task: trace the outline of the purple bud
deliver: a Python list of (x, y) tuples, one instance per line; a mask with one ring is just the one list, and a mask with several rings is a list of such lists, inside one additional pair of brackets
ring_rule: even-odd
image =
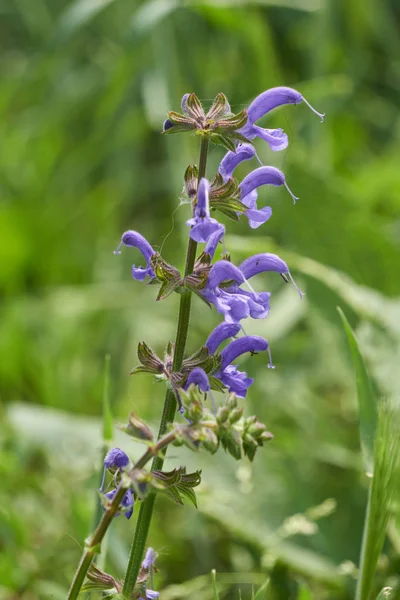
[(174, 123), (169, 119), (166, 119), (163, 124), (163, 132), (164, 132), (174, 127)]
[(221, 162), (218, 170), (222, 177), (225, 182), (232, 176), (233, 172), (238, 165), (245, 160), (249, 160), (254, 157), (256, 153), (254, 147), (250, 144), (245, 143), (237, 146), (236, 152), (230, 151), (225, 155)]
[(207, 287), (213, 289), (215, 289), (221, 282), (229, 280), (233, 280), (239, 284), (243, 283), (245, 279), (242, 272), (234, 265), (230, 261), (222, 260), (216, 262), (211, 269), (209, 275)]
[(104, 460), (104, 466), (108, 469), (122, 469), (126, 467), (129, 463), (129, 459), (125, 452), (118, 448), (112, 448), (107, 454)]
[(149, 570), (151, 566), (155, 565), (156, 556), (155, 551), (150, 546), (147, 550), (141, 566), (142, 566), (143, 569)]
[(147, 589), (146, 590), (146, 600), (157, 600), (159, 597), (159, 592)]
[(239, 356), (247, 352), (253, 352), (264, 351), (268, 349), (268, 342), (263, 338), (259, 336), (245, 336), (235, 340), (228, 345), (221, 353), (221, 372)]
[(183, 112), (187, 115), (187, 101), (190, 95), (190, 93), (187, 93), (183, 95), (181, 102), (181, 107)]
[(186, 383), (185, 388), (186, 389), (192, 384), (197, 385), (201, 391), (205, 393), (210, 390), (210, 386), (208, 378), (204, 370), (199, 367), (195, 367), (190, 373)]
[(220, 344), (227, 339), (236, 335), (240, 330), (240, 325), (232, 323), (226, 323), (224, 322), (217, 326), (211, 333), (208, 338), (206, 342), (206, 346), (211, 354), (215, 353)]
[(208, 180), (203, 177), (200, 181), (198, 188), (197, 197), (197, 204), (195, 210), (195, 216), (202, 218), (208, 217), (210, 216), (209, 205), (209, 196), (210, 184)]

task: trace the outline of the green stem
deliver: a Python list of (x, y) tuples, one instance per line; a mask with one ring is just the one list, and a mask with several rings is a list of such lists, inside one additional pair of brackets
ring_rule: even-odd
[[(153, 512), (156, 495), (152, 494), (141, 504), (134, 536), (131, 547), (124, 582), (122, 594), (124, 598), (129, 599), (135, 586), (140, 569)], [(191, 305), (191, 292), (187, 290), (181, 295), (179, 311), (173, 365), (173, 371), (179, 371), (182, 365), (185, 349), (189, 325)], [(159, 431), (159, 437), (164, 435), (169, 423), (173, 422), (176, 410), (176, 399), (172, 391), (167, 390)], [(184, 276), (192, 273), (196, 257), (197, 243), (189, 237)], [(203, 137), (200, 150), (198, 178), (198, 182), (205, 176), (208, 150), (208, 139)], [(152, 470), (161, 470), (164, 462), (164, 456), (155, 456), (152, 465)]]
[[(104, 514), (92, 538), (87, 541), (83, 555), (77, 569), (66, 600), (75, 600), (78, 596), (87, 573), (95, 555), (99, 551), (99, 547), (116, 513), (118, 512), (120, 504), (129, 486), (121, 482), (118, 487), (114, 497)], [(175, 432), (170, 432), (159, 440), (154, 446), (148, 448), (139, 460), (134, 465), (132, 471), (143, 468), (151, 458), (155, 457), (171, 443), (175, 438)]]

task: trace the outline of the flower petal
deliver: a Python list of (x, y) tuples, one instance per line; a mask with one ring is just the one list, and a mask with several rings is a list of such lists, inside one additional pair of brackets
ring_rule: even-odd
[(218, 170), (222, 177), (225, 183), (232, 176), (233, 172), (238, 165), (245, 160), (249, 160), (255, 156), (255, 148), (250, 144), (243, 143), (239, 145), (236, 150), (236, 152), (229, 151), (224, 157), (221, 162)]
[(207, 340), (205, 344), (211, 354), (215, 353), (220, 344), (227, 339), (236, 335), (240, 330), (240, 325), (228, 323), (221, 323), (212, 331)]
[(245, 260), (239, 267), (245, 278), (248, 279), (260, 273), (272, 271), (284, 274), (288, 273), (289, 271), (286, 263), (275, 254), (269, 253), (263, 253), (254, 255)]
[(257, 168), (245, 177), (240, 184), (241, 196), (243, 198), (257, 188), (263, 185), (269, 185), (280, 186), (285, 184), (285, 176), (279, 169), (269, 166)]
[(238, 357), (243, 354), (249, 352), (256, 352), (268, 350), (268, 342), (263, 338), (259, 336), (245, 336), (231, 342), (227, 347), (222, 350), (221, 355), (222, 362), (221, 363), (221, 372)]

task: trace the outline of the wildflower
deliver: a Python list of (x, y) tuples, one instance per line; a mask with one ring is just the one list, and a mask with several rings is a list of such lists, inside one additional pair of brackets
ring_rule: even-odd
[(280, 273), (283, 277), (287, 276), (293, 284), (302, 299), (304, 294), (296, 284), (286, 263), (276, 255), (271, 253), (261, 253), (248, 258), (239, 266), (239, 269), (242, 273), (245, 279), (247, 280), (256, 275), (263, 272), (267, 272), (271, 271)]
[(222, 230), (224, 231), (224, 228), (217, 220), (210, 217), (209, 202), (209, 194), (210, 184), (206, 178), (202, 178), (199, 184), (197, 196), (197, 204), (194, 213), (194, 217), (190, 219), (185, 223), (191, 227), (190, 236), (194, 241), (206, 243), (211, 235)]
[(244, 336), (232, 342), (221, 351), (221, 365), (220, 370), (214, 375), (218, 379), (228, 388), (229, 392), (233, 392), (239, 397), (245, 398), (247, 390), (253, 383), (254, 379), (248, 377), (246, 373), (238, 370), (236, 366), (231, 364), (238, 357), (248, 352), (252, 353), (267, 350), (269, 355), (270, 360), (268, 366), (269, 368), (273, 368), (271, 356), (268, 343), (265, 339), (259, 336)]
[[(134, 501), (132, 492), (129, 488), (125, 494), (122, 500), (120, 505), (124, 510), (124, 516), (129, 520), (133, 513)], [(110, 501), (112, 501), (116, 493), (117, 489), (114, 489), (104, 494), (104, 496)], [(116, 513), (115, 516), (119, 516), (120, 513)]]
[(129, 230), (122, 235), (121, 241), (114, 253), (115, 254), (120, 254), (120, 247), (123, 245), (137, 248), (143, 256), (146, 262), (146, 268), (140, 267), (132, 266), (132, 275), (135, 280), (142, 281), (148, 276), (152, 279), (156, 276), (151, 266), (151, 257), (156, 254), (152, 247), (146, 239), (142, 235), (135, 231)]
[(250, 140), (258, 137), (267, 142), (273, 151), (278, 151), (286, 148), (288, 144), (288, 140), (287, 136), (282, 129), (266, 129), (255, 125), (255, 122), (270, 111), (279, 106), (287, 104), (298, 104), (303, 102), (316, 114), (323, 120), (325, 115), (315, 110), (307, 100), (303, 97), (301, 93), (293, 89), (286, 87), (275, 87), (260, 94), (250, 105), (247, 112), (248, 118), (246, 123), (238, 132)]
[(129, 459), (125, 452), (118, 448), (112, 448), (107, 454), (104, 460), (104, 466), (108, 469), (113, 470), (118, 469), (123, 470), (129, 463)]

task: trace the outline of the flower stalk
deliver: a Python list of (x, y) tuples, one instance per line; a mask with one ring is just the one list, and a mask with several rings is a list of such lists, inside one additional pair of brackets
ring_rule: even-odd
[[(94, 534), (87, 542), (85, 549), (68, 593), (67, 600), (75, 600), (78, 596), (86, 576), (95, 554), (99, 552), (99, 548), (104, 537), (113, 519), (119, 510), (119, 507), (126, 492), (130, 485), (122, 479), (112, 500), (105, 511), (103, 516)], [(164, 436), (154, 445), (149, 447), (135, 464), (132, 471), (143, 468), (152, 458), (156, 456), (170, 444), (175, 440), (175, 432), (170, 432)]]
[[(124, 580), (123, 597), (128, 599), (135, 586), (144, 552), (153, 512), (156, 495), (152, 494), (141, 504), (134, 536), (130, 551), (129, 558)], [(190, 318), (192, 291), (186, 290), (181, 294), (173, 365), (173, 371), (179, 371), (181, 368), (185, 350)], [(159, 438), (163, 435), (174, 418), (176, 410), (176, 399), (174, 394), (169, 388), (166, 394), (159, 432)], [(189, 236), (184, 275), (186, 276), (192, 273), (196, 259), (197, 243)], [(204, 136), (201, 143), (198, 172), (198, 184), (205, 175), (206, 171), (209, 138)], [(154, 458), (152, 465), (152, 470), (161, 470), (164, 462), (164, 457), (159, 455)]]

